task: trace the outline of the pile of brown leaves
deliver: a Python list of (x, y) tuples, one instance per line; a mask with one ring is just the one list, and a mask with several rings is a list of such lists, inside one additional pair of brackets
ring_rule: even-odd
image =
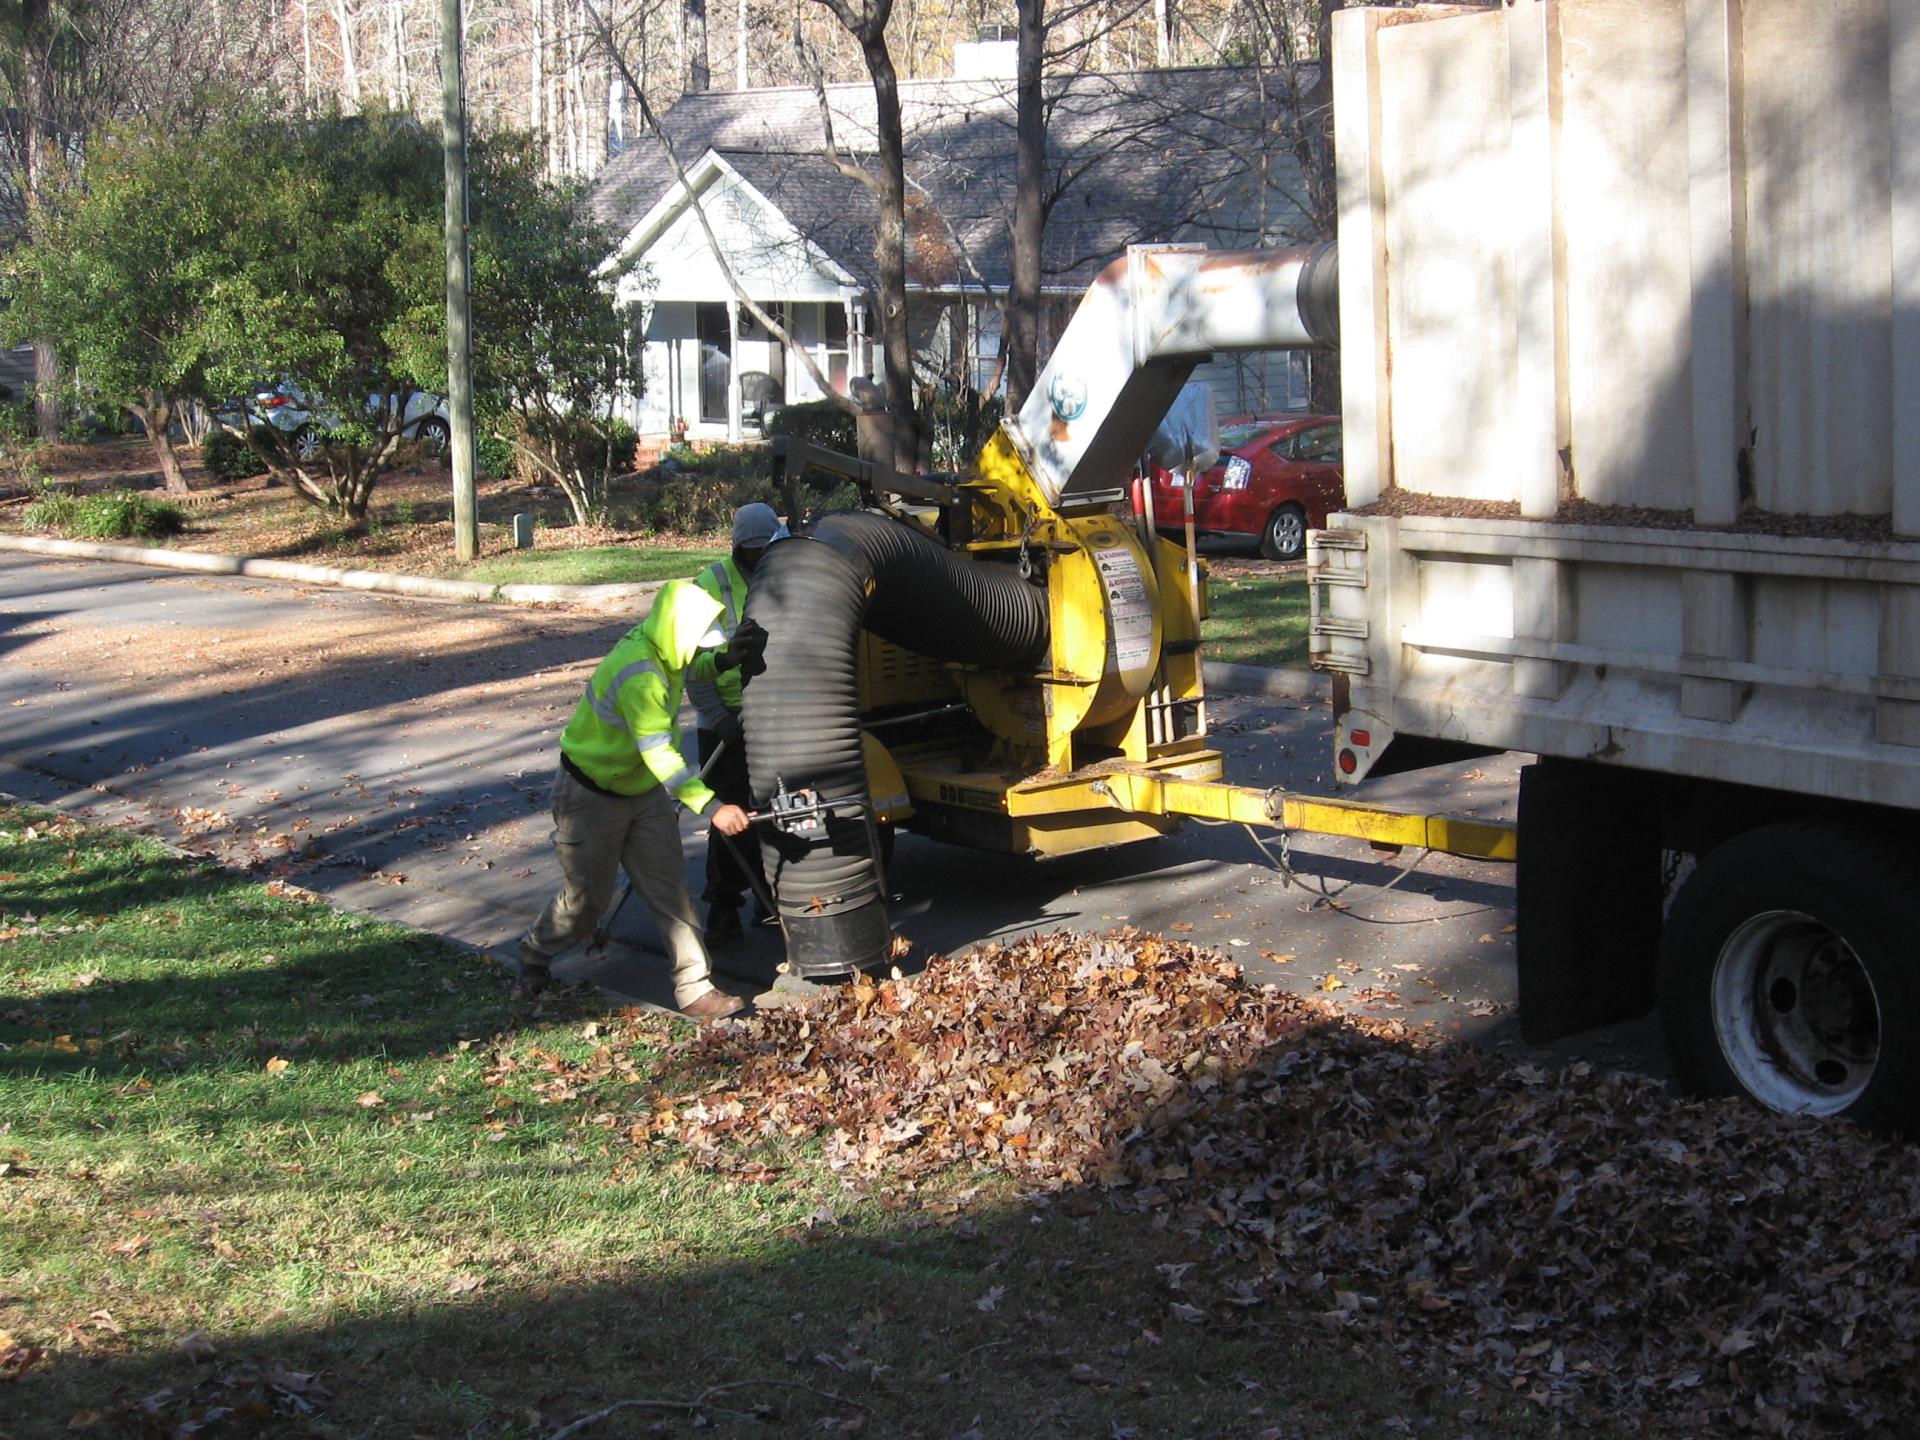
[(1417, 1043), (1391, 1022), (1354, 1020), (1312, 1000), (1245, 984), (1230, 962), (1160, 938), (1124, 932), (1099, 939), (1056, 935), (981, 950), (908, 982), (853, 985), (816, 1004), (705, 1032), (682, 1058), (728, 1066), (730, 1082), (633, 1125), (636, 1136), (679, 1141), (703, 1164), (737, 1166), (739, 1148), (770, 1137), (820, 1134), (832, 1164), (861, 1179), (896, 1182), (968, 1161), (1002, 1168), (1039, 1190), (1094, 1195), (1189, 1233), (1214, 1257), (1209, 1278), (1183, 1277), (1189, 1319), (1232, 1324), (1240, 1308), (1288, 1296), (1334, 1330), (1365, 1332), (1470, 1380), (1525, 1394), (1544, 1405), (1631, 1411), (1663, 1428), (1777, 1434), (1903, 1434), (1920, 1404), (1920, 1170), (1911, 1151), (1836, 1125), (1768, 1116), (1741, 1104), (1677, 1102), (1655, 1081), (1575, 1065), (1556, 1073), (1460, 1046)]

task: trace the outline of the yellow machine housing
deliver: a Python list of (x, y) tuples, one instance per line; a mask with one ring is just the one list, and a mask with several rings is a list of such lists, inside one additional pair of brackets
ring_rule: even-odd
[(935, 661), (865, 632), (859, 659), (859, 704), (866, 735), (869, 786), (878, 819), (942, 839), (1005, 852), (1062, 855), (1171, 833), (1186, 815), (1355, 836), (1381, 846), (1418, 845), (1488, 858), (1512, 859), (1509, 827), (1400, 814), (1350, 802), (1310, 799), (1226, 784), (1221, 754), (1209, 747), (1199, 634), (1206, 612), (1205, 573), (1184, 530), (1185, 547), (1164, 537), (1128, 503), (1134, 463), (1196, 364), (1212, 351), (1317, 344), (1331, 332), (1318, 300), (1331, 282), (1329, 256), (1319, 251), (1211, 254), (1198, 247), (1137, 247), (1103, 273), (1074, 316), (1025, 405), (998, 428), (969, 477), (949, 488), (841, 457), (875, 504), (979, 563), (1013, 566), (1047, 588), (1051, 640), (1045, 662), (1029, 673)]

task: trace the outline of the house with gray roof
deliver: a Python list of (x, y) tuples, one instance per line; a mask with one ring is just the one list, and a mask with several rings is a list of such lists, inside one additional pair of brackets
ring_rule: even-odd
[[(866, 84), (689, 93), (661, 117), (662, 136), (644, 136), (603, 168), (589, 199), (595, 216), (620, 236), (618, 253), (644, 262), (645, 282), (628, 282), (642, 300), (643, 393), (630, 399), (628, 413), (643, 437), (751, 438), (769, 407), (815, 399), (882, 372), (874, 316), (874, 206), (862, 181), (846, 171), (875, 155), (873, 90)], [(1224, 250), (1297, 243), (1309, 237), (1284, 101), (1272, 72), (1211, 68), (1074, 75), (1048, 82), (1048, 193), (1052, 197), (1043, 250), (1043, 351), (1099, 271), (1133, 244), (1195, 242)], [(994, 394), (1000, 383), (1001, 304), (1010, 276), (1015, 106), (1009, 77), (901, 82), (908, 193), (909, 308), (922, 384)], [(1221, 415), (1305, 407), (1304, 356), (1224, 356), (1203, 370)], [(726, 271), (788, 334), (783, 345), (739, 303)]]

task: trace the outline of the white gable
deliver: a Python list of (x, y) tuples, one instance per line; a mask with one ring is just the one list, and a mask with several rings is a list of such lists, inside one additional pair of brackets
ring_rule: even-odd
[[(740, 284), (758, 301), (839, 299), (858, 283), (819, 248), (805, 239), (779, 208), (716, 155), (710, 152), (688, 172), (688, 181)], [(687, 188), (676, 184), (627, 236), (620, 252), (638, 255), (652, 271), (652, 295), (690, 301), (730, 299), (735, 292), (714, 257), (700, 219), (687, 199)]]

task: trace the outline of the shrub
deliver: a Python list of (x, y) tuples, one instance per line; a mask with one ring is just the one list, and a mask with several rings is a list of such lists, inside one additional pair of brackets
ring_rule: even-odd
[(476, 469), (494, 479), (509, 479), (516, 471), (517, 458), (511, 440), (496, 434), (485, 434), (477, 438), (475, 456)]
[(787, 436), (848, 454), (857, 452), (857, 431), (854, 417), (830, 401), (820, 400), (782, 407), (767, 423), (766, 433), (769, 438)]
[(971, 390), (935, 394), (922, 408), (922, 423), (931, 442), (932, 460), (937, 470), (964, 471), (974, 467), (981, 450), (1000, 422), (1004, 407), (1000, 396), (984, 397)]
[(178, 506), (162, 501), (156, 501), (138, 492), (124, 490), (81, 498), (67, 533), (82, 538), (105, 539), (128, 538), (160, 538), (177, 534), (184, 528), (184, 515)]
[(208, 437), (201, 450), (201, 462), (204, 469), (215, 478), (226, 481), (240, 480), (265, 473), (267, 467), (244, 440), (226, 429), (216, 429)]
[[(624, 419), (614, 418), (607, 424), (612, 450), (612, 463), (609, 468), (610, 473), (616, 475), (628, 474), (634, 471), (638, 440), (638, 436), (634, 427)], [(598, 460), (597, 441), (591, 453), (592, 459)]]
[(64, 534), (70, 529), (78, 513), (79, 498), (71, 493), (48, 484), (43, 484), (37, 497), (26, 506), (22, 514), (22, 522), (27, 528)]

